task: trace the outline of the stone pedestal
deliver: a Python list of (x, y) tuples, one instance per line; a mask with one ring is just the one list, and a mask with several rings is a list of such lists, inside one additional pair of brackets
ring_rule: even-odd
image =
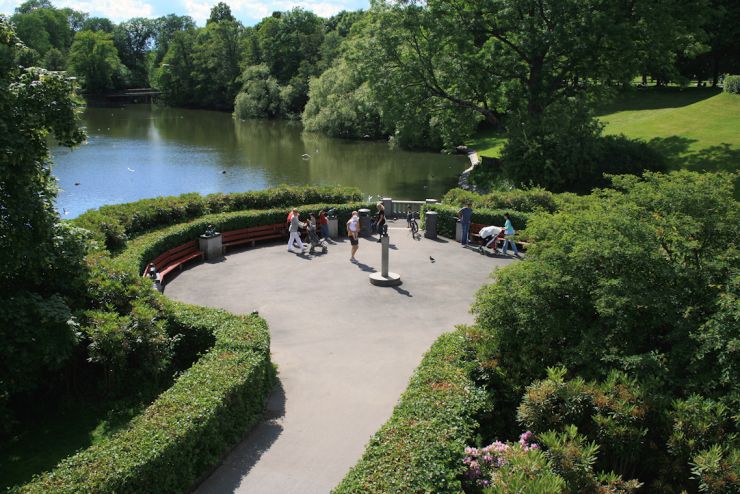
[(338, 218), (334, 217), (332, 218), (328, 218), (328, 223), (329, 237), (333, 239), (337, 239), (339, 237)]
[(462, 241), (462, 225), (460, 221), (456, 221), (455, 234), (455, 239), (458, 243)]
[(204, 254), (205, 260), (211, 260), (223, 258), (222, 233), (217, 233), (212, 236), (200, 235), (199, 240), (199, 248)]
[(438, 213), (434, 211), (426, 211), (425, 216), (425, 232), (424, 234), (425, 238), (433, 239), (437, 239), (437, 225)]
[(387, 218), (395, 217), (395, 215), (393, 211), (393, 202), (392, 198), (388, 198), (384, 197), (382, 200), (386, 217)]
[(360, 236), (370, 236), (372, 233), (372, 220), (370, 216), (370, 209), (363, 208), (358, 210), (360, 226)]
[(384, 235), (381, 239), (381, 273), (372, 273), (369, 277), (371, 284), (378, 286), (396, 286), (401, 284), (401, 280), (400, 275), (389, 271), (389, 237)]

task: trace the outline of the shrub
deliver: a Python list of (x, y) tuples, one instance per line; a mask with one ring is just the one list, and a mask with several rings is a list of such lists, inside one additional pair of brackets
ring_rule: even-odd
[(209, 332), (215, 336), (215, 345), (139, 416), (133, 419), (129, 426), (105, 442), (95, 445), (64, 460), (53, 470), (16, 489), (17, 493), (48, 493), (69, 494), (83, 492), (110, 493), (179, 493), (191, 487), (193, 482), (219, 461), (224, 451), (243, 435), (245, 429), (260, 420), (264, 403), (272, 387), (273, 373), (269, 358), (269, 335), (265, 322), (257, 316), (236, 316), (220, 310), (200, 308), (163, 300), (167, 319), (177, 324)]
[(549, 212), (555, 212), (558, 208), (557, 195), (541, 188), (521, 189), (515, 189), (504, 191), (498, 191), (483, 195), (461, 189), (455, 188), (447, 192), (442, 199), (442, 203), (460, 207), (472, 202), (474, 209), (480, 208), (487, 209), (503, 209), (527, 213), (542, 210)]
[(723, 84), (724, 86), (724, 92), (735, 94), (740, 94), (740, 75), (730, 75), (725, 75)]
[(561, 368), (556, 369), (550, 368), (546, 380), (535, 382), (528, 386), (517, 413), (520, 424), (538, 434), (551, 430), (564, 432), (573, 424), (582, 435), (598, 444), (602, 452), (599, 463), (605, 470), (613, 470), (622, 475), (630, 476), (634, 474), (647, 434), (645, 400), (638, 385), (621, 372), (611, 372), (603, 383), (587, 382), (578, 378), (565, 381), (566, 370)]
[(483, 395), (470, 378), (473, 365), (468, 360), (469, 351), (463, 332), (459, 330), (441, 336), (426, 354), (416, 370), (390, 419), (371, 439), (361, 459), (349, 472), (333, 492), (337, 494), (348, 493), (404, 493), (416, 492), (457, 493), (462, 489), (460, 476), (465, 470), (462, 460), (462, 453), (476, 426), (475, 416), (483, 407)]
[(735, 448), (725, 449), (719, 445), (715, 445), (699, 454), (692, 460), (692, 470), (693, 478), (699, 483), (699, 492), (713, 494), (734, 494), (740, 491), (740, 449)]
[(674, 401), (672, 409), (669, 413), (672, 424), (672, 430), (667, 442), (669, 452), (684, 463), (701, 451), (709, 448), (713, 445), (722, 443), (733, 444), (738, 435), (732, 431), (731, 411), (722, 403), (695, 394), (683, 400)]
[[(227, 231), (254, 226), (268, 225), (285, 222), (287, 209), (271, 209), (262, 211), (242, 211), (204, 216), (193, 221), (143, 235), (130, 243), (129, 248), (119, 256), (119, 261), (123, 265), (132, 267), (137, 266), (137, 271), (140, 275), (150, 261), (167, 250), (197, 238), (209, 224), (214, 225), (218, 231)], [(323, 204), (304, 205), (300, 208), (301, 212), (312, 211), (317, 212), (323, 209), (334, 209), (338, 215), (339, 229), (340, 233), (345, 233), (345, 224), (351, 215), (351, 211), (361, 208), (375, 206), (365, 203), (331, 205)]]
[(602, 187), (609, 182), (603, 175), (626, 173), (642, 174), (643, 170), (664, 171), (666, 166), (665, 158), (642, 141), (630, 140), (623, 136), (601, 136), (601, 126), (589, 113), (585, 104), (573, 101), (550, 105), (542, 115), (524, 115), (509, 125), (509, 138), (503, 150), (504, 176), (518, 185), (536, 185), (555, 192), (569, 191), (585, 193), (596, 187)]
[(310, 186), (302, 187), (280, 186), (275, 188), (251, 192), (224, 194), (219, 193), (202, 196), (196, 193), (185, 194), (175, 197), (161, 197), (116, 205), (104, 206), (96, 210), (90, 210), (72, 221), (77, 225), (92, 231), (98, 241), (103, 242), (107, 249), (114, 253), (120, 251), (128, 240), (156, 228), (189, 221), (204, 215), (254, 209), (284, 208), (321, 203), (337, 204), (361, 200), (359, 189), (347, 187), (322, 187)]
[[(519, 237), (523, 237), (524, 233), (520, 231), (525, 229), (529, 218), (529, 214), (516, 211), (485, 209), (473, 209), (472, 222), (490, 225), (496, 225), (503, 226), (505, 222), (504, 213), (509, 212), (513, 226), (517, 231)], [(444, 204), (427, 204), (422, 206), (421, 217), (424, 218), (425, 211), (435, 211), (438, 213), (437, 222), (437, 230), (438, 234), (448, 238), (455, 238), (457, 218), (456, 217), (459, 207), (455, 207)]]

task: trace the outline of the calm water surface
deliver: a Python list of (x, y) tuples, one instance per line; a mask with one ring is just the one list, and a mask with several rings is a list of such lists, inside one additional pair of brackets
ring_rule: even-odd
[(61, 189), (57, 202), (59, 211), (69, 219), (91, 208), (163, 195), (176, 195), (187, 192), (209, 193), (254, 190), (282, 184), (339, 184), (359, 187), (366, 195), (381, 195), (404, 199), (438, 198), (456, 184), (458, 175), (468, 166), (466, 157), (439, 154), (390, 150), (386, 142), (348, 141), (303, 132), (299, 124), (281, 121), (237, 121), (230, 114), (200, 110), (169, 109), (145, 105), (132, 105), (125, 108), (88, 108), (82, 118), (89, 135), (88, 143), (70, 151), (64, 148), (53, 148), (54, 174), (58, 177)]

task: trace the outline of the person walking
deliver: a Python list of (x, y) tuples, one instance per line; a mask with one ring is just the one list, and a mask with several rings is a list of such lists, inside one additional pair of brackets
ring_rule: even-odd
[(319, 224), (321, 235), (325, 240), (329, 240), (329, 227), (327, 215), (325, 210), (321, 210), (319, 214)]
[(350, 260), (355, 263), (356, 261), (355, 255), (359, 246), (358, 238), (360, 227), (358, 212), (353, 210), (351, 217), (346, 224), (347, 228), (347, 232), (350, 240), (351, 248), (351, 256)]
[(376, 229), (379, 236), (377, 242), (380, 243), (383, 235), (386, 222), (384, 206), (382, 202), (377, 202), (378, 215), (376, 225)]
[(462, 230), (462, 234), (461, 243), (464, 247), (468, 245), (469, 233), (471, 223), (472, 215), (472, 203), (468, 202), (465, 206), (458, 211), (458, 218), (461, 223)]
[(518, 251), (515, 243), (513, 239), (516, 232), (511, 222), (509, 212), (504, 214), (505, 219), (504, 232), (503, 248), (502, 251), (503, 255), (507, 255), (507, 244), (511, 245), (515, 257), (519, 257)]
[(294, 207), (291, 212), (290, 219), (288, 249), (289, 252), (294, 252), (293, 247), (292, 249), (294, 243), (298, 245), (300, 249), (300, 253), (303, 253), (304, 249), (304, 245), (300, 238), (300, 229), (306, 227), (305, 223), (300, 222), (299, 214)]

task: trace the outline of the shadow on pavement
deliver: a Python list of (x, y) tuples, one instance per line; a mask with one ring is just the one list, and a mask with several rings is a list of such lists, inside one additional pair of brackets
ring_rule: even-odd
[[(204, 483), (211, 475), (217, 471), (219, 488), (219, 492), (236, 492), (242, 480), (277, 439), (284, 430), (279, 421), (285, 414), (286, 398), (284, 389), (278, 376), (272, 393), (269, 397), (263, 420), (256, 425), (240, 442), (238, 446), (225, 454), (223, 458), (228, 458), (230, 468), (218, 468), (227, 464), (220, 461), (211, 473), (203, 479)], [(209, 494), (201, 484), (193, 493), (199, 494)]]

